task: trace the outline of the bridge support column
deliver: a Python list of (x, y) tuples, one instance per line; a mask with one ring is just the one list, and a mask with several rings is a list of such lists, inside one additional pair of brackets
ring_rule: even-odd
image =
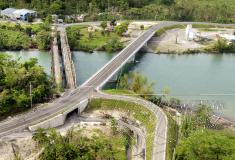
[(85, 100), (81, 102), (80, 103), (78, 107), (78, 115), (79, 117), (84, 110), (85, 110), (88, 105), (89, 101), (87, 98), (86, 100)]
[(111, 83), (117, 82), (120, 76), (120, 71), (116, 73), (115, 74), (108, 82)]
[(147, 53), (147, 52), (150, 53), (154, 53), (154, 51), (149, 47), (147, 41), (145, 44), (141, 49), (141, 51)]
[(135, 62), (135, 59), (136, 55), (135, 57), (136, 54), (130, 58), (127, 63), (131, 63)]

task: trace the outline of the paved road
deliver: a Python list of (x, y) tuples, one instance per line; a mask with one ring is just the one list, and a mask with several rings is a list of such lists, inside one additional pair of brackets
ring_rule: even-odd
[[(30, 125), (35, 124), (43, 120), (56, 115), (60, 112), (70, 108), (74, 106), (83, 100), (89, 98), (94, 91), (94, 89), (99, 89), (117, 70), (119, 68), (127, 62), (130, 57), (136, 52), (154, 35), (155, 31), (160, 29), (166, 26), (177, 24), (186, 24), (186, 22), (162, 22), (152, 27), (146, 31), (124, 49), (108, 63), (103, 67), (87, 81), (83, 85), (78, 88), (68, 92), (62, 97), (58, 99), (53, 103), (47, 104), (43, 107), (33, 112), (33, 111), (26, 114), (21, 115), (11, 119), (8, 119), (0, 123), (0, 137), (7, 135), (13, 132), (20, 131), (27, 128)], [(154, 140), (154, 143), (161, 143), (155, 140)], [(157, 128), (157, 132), (162, 132)], [(156, 152), (156, 154), (161, 151), (160, 150)], [(227, 24), (222, 26), (228, 26)]]

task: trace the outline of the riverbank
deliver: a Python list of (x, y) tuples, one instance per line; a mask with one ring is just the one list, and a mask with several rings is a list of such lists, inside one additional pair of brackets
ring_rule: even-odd
[(116, 33), (113, 31), (104, 31), (101, 27), (97, 26), (96, 27), (92, 26), (81, 26), (77, 25), (79, 26), (71, 26), (66, 29), (69, 43), (71, 50), (76, 51), (84, 51), (88, 52), (99, 51), (104, 51), (113, 52), (121, 50), (124, 46), (123, 42), (121, 40), (121, 36)]
[(45, 23), (29, 24), (24, 24), (13, 22), (6, 22), (0, 21), (0, 50), (4, 51), (6, 50), (19, 51), (23, 49), (25, 50), (32, 49), (48, 50), (50, 49), (51, 37), (51, 29), (50, 25)]
[[(157, 32), (155, 37), (152, 38), (149, 43), (149, 47), (156, 53), (163, 53), (167, 54), (172, 53), (177, 54), (181, 54), (208, 53), (214, 53), (223, 52), (223, 50), (219, 48), (216, 48), (218, 44), (218, 36), (221, 35), (233, 35), (235, 30), (234, 28), (216, 28), (213, 26), (194, 25), (192, 30), (195, 35), (194, 39), (189, 40), (186, 35), (185, 30), (185, 26), (181, 25), (182, 26), (173, 26), (169, 28), (163, 29)], [(228, 50), (224, 50), (224, 52), (231, 52), (231, 53), (235, 50), (232, 49)], [(221, 47), (227, 47), (225, 46), (218, 46)]]

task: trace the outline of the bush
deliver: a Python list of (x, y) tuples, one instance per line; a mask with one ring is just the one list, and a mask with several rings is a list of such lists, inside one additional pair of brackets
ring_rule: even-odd
[(114, 52), (115, 51), (121, 50), (123, 48), (123, 44), (120, 42), (118, 38), (115, 37), (111, 38), (105, 46), (104, 48), (106, 48), (104, 49), (110, 53)]
[(197, 131), (192, 134), (186, 139), (180, 142), (181, 143), (177, 146), (176, 153), (176, 160), (205, 160), (225, 160), (234, 159), (235, 157), (235, 137), (230, 135), (223, 132), (214, 131), (210, 130), (209, 130), (202, 131)]
[(36, 41), (39, 49), (42, 50), (46, 50), (50, 48), (50, 44), (52, 37), (51, 38), (51, 33), (43, 30), (39, 32), (36, 37)]
[(0, 49), (14, 50), (27, 49), (29, 48), (30, 42), (30, 37), (25, 34), (25, 33), (18, 31), (13, 31), (4, 29), (0, 29)]
[(125, 33), (128, 29), (129, 22), (123, 22), (123, 23), (115, 27), (115, 32), (120, 36), (122, 36), (124, 32)]
[(30, 92), (29, 94), (30, 86), (30, 82), (32, 87), (32, 93), (33, 103), (42, 102), (46, 100), (44, 99), (52, 95), (52, 84), (45, 72), (43, 68), (38, 65), (36, 59), (31, 59), (28, 61), (23, 63), (19, 63), (18, 61), (13, 60), (8, 56), (4, 54), (0, 54), (0, 65), (1, 81), (0, 86), (1, 84), (0, 101), (0, 115), (3, 116), (8, 114), (14, 112), (25, 110), (30, 107)]

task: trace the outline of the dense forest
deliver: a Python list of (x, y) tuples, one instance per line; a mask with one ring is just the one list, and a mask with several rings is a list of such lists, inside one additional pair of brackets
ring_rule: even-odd
[[(37, 64), (37, 59), (31, 59), (23, 63), (19, 63), (19, 59), (14, 59), (13, 58), (1, 53), (0, 56), (0, 119), (3, 118), (13, 112), (16, 113), (20, 111), (23, 111), (31, 107), (31, 97), (33, 104), (43, 102), (47, 100), (52, 94), (52, 83), (44, 71), (42, 67)], [(30, 92), (31, 89), (31, 94)]]
[(3, 9), (7, 7), (25, 8), (29, 8), (37, 10), (39, 16), (44, 17), (50, 14), (54, 14), (65, 15), (87, 13), (87, 20), (100, 20), (121, 19), (138, 19), (161, 20), (170, 20), (205, 21), (220, 22), (227, 23), (231, 23), (235, 21), (235, 1), (233, 0), (169, 0), (0, 0), (0, 8)]

